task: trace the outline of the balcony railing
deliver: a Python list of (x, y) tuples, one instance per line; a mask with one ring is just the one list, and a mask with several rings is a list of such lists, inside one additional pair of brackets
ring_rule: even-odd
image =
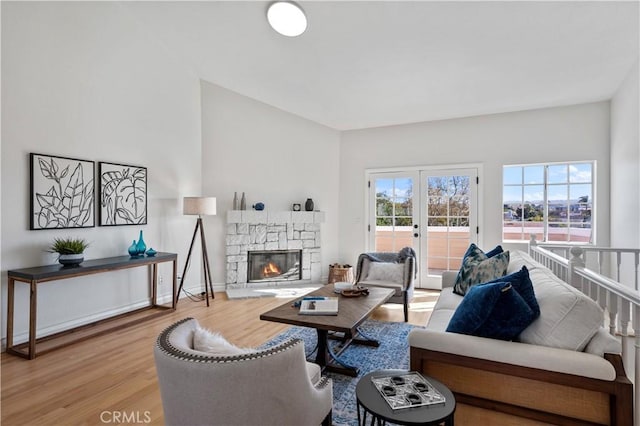
[[(545, 244), (538, 243), (532, 238), (529, 245), (529, 253), (534, 259), (550, 269), (558, 277), (582, 292), (598, 303), (605, 313), (603, 323), (612, 335), (620, 339), (622, 344), (622, 355), (627, 373), (634, 377), (634, 387), (640, 383), (640, 292), (638, 288), (638, 275), (640, 260), (640, 249), (623, 249), (588, 246)], [(634, 394), (634, 406), (635, 424), (640, 424), (640, 393), (636, 386)]]

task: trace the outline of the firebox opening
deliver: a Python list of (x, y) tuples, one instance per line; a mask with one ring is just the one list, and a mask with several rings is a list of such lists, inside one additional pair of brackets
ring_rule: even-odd
[(253, 282), (284, 281), (296, 281), (302, 279), (302, 271), (301, 264), (302, 250), (271, 250), (267, 251), (248, 251), (248, 267), (247, 282)]

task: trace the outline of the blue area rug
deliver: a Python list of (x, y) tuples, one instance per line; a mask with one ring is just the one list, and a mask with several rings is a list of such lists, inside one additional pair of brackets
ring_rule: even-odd
[[(366, 335), (379, 341), (381, 345), (377, 348), (354, 344), (349, 347), (341, 354), (340, 359), (348, 364), (358, 367), (360, 371), (359, 376), (355, 378), (339, 374), (331, 373), (326, 373), (333, 381), (333, 393), (334, 397), (333, 410), (333, 425), (337, 426), (350, 425), (357, 425), (357, 419), (355, 389), (359, 378), (374, 370), (387, 369), (409, 369), (409, 359), (408, 334), (415, 326), (405, 323), (381, 322), (367, 319), (360, 328)], [(316, 329), (294, 326), (280, 334), (261, 347), (266, 347), (274, 345), (291, 338), (298, 338), (304, 340), (307, 359), (314, 359), (317, 340)]]

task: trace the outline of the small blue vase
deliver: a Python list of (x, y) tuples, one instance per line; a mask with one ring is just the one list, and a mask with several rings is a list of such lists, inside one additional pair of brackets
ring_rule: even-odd
[(145, 243), (143, 239), (143, 231), (141, 230), (139, 235), (139, 239), (136, 246), (138, 255), (144, 255), (146, 251), (147, 248)]
[(129, 255), (132, 257), (137, 257), (138, 254), (136, 241), (134, 239), (133, 242), (131, 246), (129, 246), (128, 251)]
[(156, 255), (157, 254), (157, 250), (156, 252), (153, 248), (149, 248), (151, 249), (147, 250), (146, 254), (148, 257), (152, 257)]

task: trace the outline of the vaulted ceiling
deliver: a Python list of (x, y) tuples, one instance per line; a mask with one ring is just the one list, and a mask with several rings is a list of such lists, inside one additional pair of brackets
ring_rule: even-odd
[(265, 19), (268, 2), (239, 1), (211, 2), (121, 2), (122, 9), (179, 61), (193, 70), (200, 78), (295, 114), (339, 130), (355, 129), (565, 105), (610, 99), (639, 56), (639, 10), (637, 1), (539, 1), (472, 2), (394, 1), (299, 1), (309, 20), (308, 30), (300, 37), (290, 38), (274, 33)]

